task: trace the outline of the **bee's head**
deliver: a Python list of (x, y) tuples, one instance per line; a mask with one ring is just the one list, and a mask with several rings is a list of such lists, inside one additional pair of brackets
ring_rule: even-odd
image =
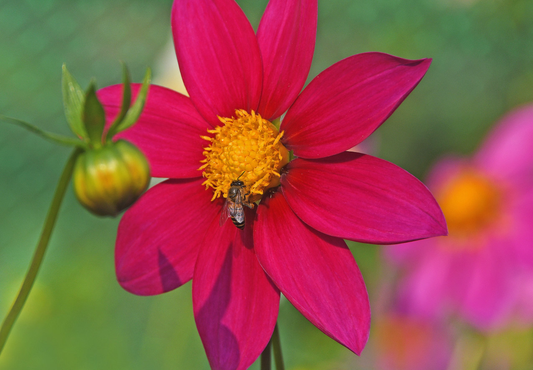
[(239, 180), (245, 172), (244, 170), (237, 178), (236, 180), (233, 180), (230, 186), (244, 186), (244, 182), (240, 180)]

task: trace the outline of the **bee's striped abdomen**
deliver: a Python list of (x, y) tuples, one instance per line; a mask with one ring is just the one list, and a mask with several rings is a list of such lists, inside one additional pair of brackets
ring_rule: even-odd
[(231, 217), (231, 219), (234, 225), (238, 228), (242, 230), (243, 228), (244, 230), (245, 225), (245, 221), (239, 222), (235, 217)]

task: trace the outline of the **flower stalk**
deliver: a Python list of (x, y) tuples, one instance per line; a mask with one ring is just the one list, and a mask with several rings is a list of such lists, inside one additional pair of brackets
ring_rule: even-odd
[(0, 329), (0, 354), (1, 354), (10, 332), (15, 322), (23, 308), (31, 290), (41, 265), (53, 230), (55, 225), (60, 207), (70, 181), (76, 160), (83, 150), (78, 147), (72, 153), (64, 169), (59, 181), (42, 230), (41, 235), (28, 271), (19, 292), (17, 297), (14, 302)]
[(276, 324), (271, 341), (272, 342), (274, 359), (275, 360), (276, 370), (285, 370), (282, 353), (281, 346), (280, 336), (279, 332), (278, 325)]
[(264, 350), (261, 355), (261, 370), (271, 370), (271, 358), (273, 352), (275, 366), (276, 370), (285, 370), (285, 366), (284, 366), (278, 325), (276, 323), (274, 331), (271, 338), (269, 342)]
[(266, 347), (263, 351), (261, 355), (261, 370), (271, 370), (271, 354), (272, 338), (268, 343)]

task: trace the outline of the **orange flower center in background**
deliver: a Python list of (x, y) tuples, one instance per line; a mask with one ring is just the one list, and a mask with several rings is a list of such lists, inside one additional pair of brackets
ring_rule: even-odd
[(481, 173), (472, 169), (465, 169), (447, 183), (436, 195), (438, 201), (447, 221), (450, 236), (463, 238), (474, 236), (495, 224), (499, 219), (502, 202), (502, 193), (498, 186), (490, 179)]
[(243, 182), (249, 196), (248, 201), (253, 202), (260, 199), (265, 190), (279, 185), (280, 175), (279, 171), (288, 161), (288, 151), (280, 142), (283, 132), (279, 133), (278, 129), (270, 122), (264, 119), (253, 111), (249, 113), (243, 110), (235, 110), (236, 117), (227, 118), (219, 117), (223, 125), (207, 131), (215, 137), (201, 136), (211, 144), (205, 148), (203, 153), (206, 158), (200, 162), (204, 163), (199, 169), (204, 171), (203, 175), (206, 179), (203, 184), (214, 189), (213, 200), (221, 196), (226, 197), (232, 182), (238, 179)]

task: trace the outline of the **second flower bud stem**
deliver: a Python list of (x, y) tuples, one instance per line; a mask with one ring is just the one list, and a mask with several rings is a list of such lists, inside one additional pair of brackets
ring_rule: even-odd
[(83, 150), (77, 147), (71, 155), (64, 169), (55, 191), (54, 196), (44, 223), (43, 229), (28, 271), (18, 294), (0, 329), (0, 354), (1, 354), (10, 332), (28, 297), (36, 278), (37, 274), (42, 263), (45, 252), (58, 215), (59, 210), (70, 180), (76, 160)]

